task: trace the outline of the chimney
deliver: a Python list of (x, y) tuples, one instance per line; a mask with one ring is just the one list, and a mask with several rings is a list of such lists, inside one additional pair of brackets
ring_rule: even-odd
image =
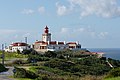
[(48, 46), (50, 43), (50, 41), (48, 41)]
[(64, 43), (65, 44), (66, 44), (65, 40)]

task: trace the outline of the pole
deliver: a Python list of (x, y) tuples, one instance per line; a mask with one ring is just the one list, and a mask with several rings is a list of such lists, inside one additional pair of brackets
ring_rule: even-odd
[(4, 66), (4, 44), (2, 44), (2, 63)]
[(27, 37), (25, 37), (25, 42), (27, 45)]
[(25, 37), (26, 49), (27, 51), (27, 45), (28, 47), (27, 42), (27, 37)]

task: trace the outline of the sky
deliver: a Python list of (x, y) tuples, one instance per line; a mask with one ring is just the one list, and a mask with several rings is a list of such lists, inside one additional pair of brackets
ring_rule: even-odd
[(0, 0), (0, 44), (4, 44), (8, 45), (12, 43), (13, 42), (23, 42), (25, 41), (25, 37), (28, 37), (28, 43), (31, 44), (35, 42), (37, 40), (41, 40), (42, 34), (46, 25), (49, 27), (50, 32), (52, 35), (52, 40), (55, 41), (64, 41), (68, 42), (79, 41), (83, 48), (120, 48), (120, 0)]

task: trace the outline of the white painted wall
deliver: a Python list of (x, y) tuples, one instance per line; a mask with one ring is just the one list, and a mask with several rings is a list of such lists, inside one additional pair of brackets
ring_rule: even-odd
[(9, 46), (7, 49), (6, 47), (5, 52), (17, 52), (18, 49), (20, 52), (21, 52), (26, 49), (28, 50), (31, 49), (27, 46), (28, 47), (24, 46), (11, 46), (11, 50)]

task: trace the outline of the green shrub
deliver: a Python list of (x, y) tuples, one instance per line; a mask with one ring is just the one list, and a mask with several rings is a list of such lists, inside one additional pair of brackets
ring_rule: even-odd
[(34, 79), (38, 77), (38, 75), (30, 71), (26, 70), (22, 68), (19, 68), (15, 67), (14, 71), (15, 69), (14, 76), (16, 78), (27, 78)]
[(23, 49), (22, 54), (30, 54), (32, 51), (32, 49), (28, 50), (24, 50)]
[(48, 67), (62, 69), (60, 70), (68, 71), (70, 67), (74, 65), (75, 64), (66, 60), (57, 59), (53, 59), (53, 60), (46, 62), (44, 65)]
[[(65, 79), (57, 76), (53, 76), (41, 75), (42, 76), (35, 79), (36, 80), (65, 80)], [(68, 80), (70, 80), (69, 78)]]
[(120, 67), (118, 68), (113, 69), (107, 74), (106, 78), (109, 78), (116, 77), (120, 76)]
[(23, 60), (15, 60), (11, 63), (14, 64), (23, 64)]
[(47, 57), (41, 57), (41, 55), (29, 55), (27, 60), (29, 64), (30, 63), (36, 63), (38, 61), (47, 61), (51, 60)]
[(0, 66), (0, 72), (3, 72), (8, 70), (9, 69), (5, 68), (1, 63)]
[(103, 80), (103, 77), (101, 76), (97, 76), (87, 75), (85, 76), (80, 78), (80, 80)]
[(113, 58), (108, 58), (108, 61), (112, 64), (114, 68), (120, 67), (120, 61), (119, 60), (111, 59)]
[(19, 68), (15, 67), (14, 71), (15, 69), (14, 76), (16, 78), (26, 78), (26, 70), (22, 68)]
[(57, 53), (53, 51), (49, 51), (45, 52), (44, 56), (47, 57), (51, 58), (49, 57), (54, 58), (57, 56)]
[(104, 62), (106, 61), (103, 61), (93, 56), (91, 57), (91, 56), (80, 60), (72, 61), (68, 60), (70, 61), (63, 59), (53, 59), (47, 62), (45, 62), (44, 66), (46, 66), (50, 68), (56, 68), (62, 70), (66, 72), (69, 72), (74, 75), (74, 74), (79, 76), (90, 75), (97, 75), (95, 76), (103, 75), (110, 71), (112, 69)]
[(26, 73), (26, 77), (32, 79), (36, 79), (34, 78), (40, 77), (38, 75), (33, 72), (27, 70)]

